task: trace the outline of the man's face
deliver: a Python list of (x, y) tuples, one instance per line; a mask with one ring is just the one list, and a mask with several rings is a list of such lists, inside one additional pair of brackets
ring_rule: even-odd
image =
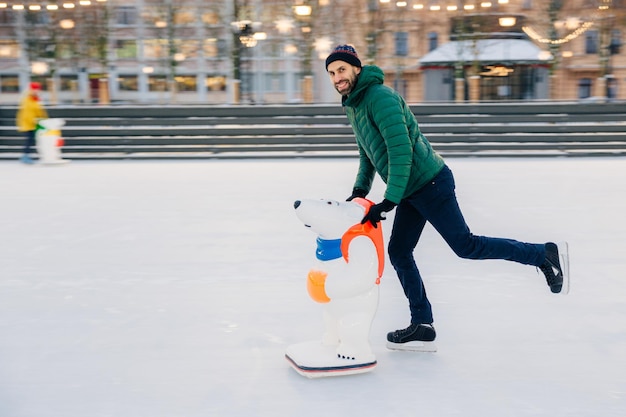
[(343, 61), (338, 60), (330, 63), (327, 69), (331, 82), (337, 91), (343, 96), (347, 96), (354, 88), (356, 84), (358, 74), (360, 73), (361, 69), (360, 67), (356, 67)]

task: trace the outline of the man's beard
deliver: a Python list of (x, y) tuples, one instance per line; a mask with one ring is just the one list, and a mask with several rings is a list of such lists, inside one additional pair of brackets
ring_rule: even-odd
[(348, 84), (348, 87), (344, 90), (342, 91), (335, 87), (337, 92), (343, 96), (347, 96), (354, 90), (357, 80), (357, 76), (354, 76), (347, 80)]

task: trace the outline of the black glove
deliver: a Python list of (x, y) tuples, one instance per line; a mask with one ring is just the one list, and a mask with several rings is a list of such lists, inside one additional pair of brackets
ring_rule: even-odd
[(389, 200), (385, 199), (380, 203), (376, 204), (372, 206), (362, 220), (360, 224), (365, 224), (368, 220), (376, 229), (378, 222), (386, 218), (386, 213), (394, 209), (396, 204)]
[(352, 195), (346, 199), (346, 201), (350, 201), (357, 197), (361, 198), (365, 198), (367, 196), (368, 192), (362, 189), (358, 188), (354, 188), (352, 192)]

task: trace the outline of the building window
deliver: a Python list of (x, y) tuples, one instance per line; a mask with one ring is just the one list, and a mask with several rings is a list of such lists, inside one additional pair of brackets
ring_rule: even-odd
[(214, 58), (218, 56), (219, 52), (219, 40), (212, 38), (214, 39), (207, 39), (203, 41), (203, 53), (205, 57), (210, 58)]
[(27, 11), (24, 17), (25, 22), (30, 25), (44, 25), (50, 23), (50, 18), (44, 9), (36, 12)]
[(218, 25), (220, 22), (220, 17), (218, 13), (214, 11), (207, 11), (202, 14), (201, 19), (204, 24), (209, 25)]
[(137, 44), (136, 40), (117, 40), (115, 46), (115, 54), (117, 59), (137, 59)]
[(395, 56), (408, 56), (408, 32), (395, 32)]
[(438, 34), (435, 32), (429, 32), (427, 36), (428, 36), (428, 50), (429, 52), (435, 50), (438, 46)]
[(118, 82), (118, 86), (120, 91), (138, 91), (138, 79), (136, 75), (120, 75), (117, 80)]
[(197, 91), (197, 80), (196, 76), (176, 76), (175, 79), (177, 87), (177, 91), (182, 92), (190, 92)]
[(181, 10), (181, 11), (176, 12), (173, 18), (174, 22), (174, 24), (178, 26), (185, 25), (191, 25), (195, 22), (196, 18), (195, 14), (189, 11), (185, 10)]
[(226, 89), (226, 77), (222, 76), (208, 76), (206, 79), (206, 86), (209, 91), (225, 91)]
[(148, 77), (148, 90), (154, 92), (162, 92), (168, 90), (167, 85), (167, 79), (165, 75), (154, 75)]
[(368, 12), (374, 12), (379, 10), (379, 0), (368, 0), (367, 4), (368, 8)]
[(0, 92), (5, 93), (19, 93), (19, 79), (17, 75), (0, 75)]
[(611, 33), (611, 40), (609, 46), (609, 50), (611, 55), (618, 54), (620, 53), (622, 41), (621, 40), (621, 31), (618, 29), (613, 29)]
[(0, 59), (17, 59), (19, 56), (20, 50), (18, 42), (13, 40), (0, 40)]
[(198, 57), (199, 41), (192, 39), (183, 39), (175, 42), (175, 51), (173, 58), (179, 61), (185, 59), (194, 58)]
[(599, 35), (597, 30), (588, 30), (585, 34), (585, 54), (597, 54), (598, 52)]
[(16, 14), (5, 8), (6, 9), (0, 9), (0, 25), (10, 25), (15, 23), (16, 21)]
[(168, 53), (168, 49), (167, 40), (163, 39), (145, 39), (144, 42), (144, 57), (152, 59), (166, 58)]
[(578, 97), (582, 99), (585, 98), (591, 97), (592, 81), (590, 78), (583, 78), (579, 80), (578, 89)]
[(77, 91), (78, 87), (77, 75), (61, 75), (59, 81), (59, 91)]
[(116, 8), (115, 13), (115, 22), (119, 25), (132, 25), (136, 24), (137, 18), (137, 11), (135, 7), (131, 6), (121, 6)]
[(407, 88), (407, 81), (403, 79), (399, 79), (398, 78), (394, 79), (393, 87), (400, 95), (405, 96), (406, 96)]

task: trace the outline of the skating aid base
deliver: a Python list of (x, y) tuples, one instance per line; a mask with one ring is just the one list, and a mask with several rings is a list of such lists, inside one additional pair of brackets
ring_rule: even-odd
[(285, 356), (287, 360), (296, 372), (308, 378), (316, 378), (358, 374), (372, 371), (378, 363), (372, 355), (364, 360), (348, 359), (337, 358), (336, 346), (325, 346), (319, 341), (311, 341), (288, 346)]

